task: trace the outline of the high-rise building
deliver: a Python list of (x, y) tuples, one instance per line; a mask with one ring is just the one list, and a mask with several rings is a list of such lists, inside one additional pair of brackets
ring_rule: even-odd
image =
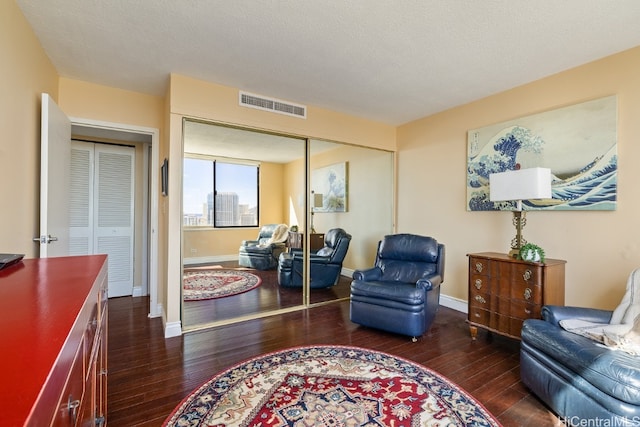
[(241, 225), (240, 219), (239, 200), (239, 196), (234, 192), (217, 192), (215, 196), (215, 226), (234, 226)]

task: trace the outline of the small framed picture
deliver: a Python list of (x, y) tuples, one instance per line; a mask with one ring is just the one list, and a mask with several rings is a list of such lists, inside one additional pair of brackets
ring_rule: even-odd
[(167, 197), (168, 193), (168, 159), (165, 158), (161, 167), (161, 181), (162, 195)]

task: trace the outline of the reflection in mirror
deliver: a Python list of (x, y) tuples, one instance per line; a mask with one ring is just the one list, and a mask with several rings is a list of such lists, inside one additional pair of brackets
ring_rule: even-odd
[[(308, 236), (313, 256), (322, 256), (328, 230), (342, 228), (352, 237), (334, 286), (312, 289), (305, 302), (301, 285), (307, 270), (301, 270), (304, 263), (294, 264), (287, 272), (287, 261), (300, 257), (299, 251), (305, 247), (307, 223), (313, 201), (305, 180), (307, 166), (305, 140), (300, 138), (226, 126), (207, 122), (185, 119), (183, 130), (184, 159), (183, 194), (183, 259), (184, 277), (182, 322), (185, 330), (259, 316), (269, 312), (349, 297), (352, 270), (369, 266), (375, 255), (377, 241), (393, 229), (393, 153), (327, 141), (309, 140), (310, 187), (323, 190), (324, 200), (331, 196), (320, 181), (314, 184), (314, 173), (336, 164), (345, 166), (344, 184), (346, 209), (342, 211), (316, 206), (313, 213), (313, 225), (317, 232)], [(311, 282), (313, 286), (315, 272), (311, 267)], [(279, 274), (278, 263), (285, 266)]]
[[(288, 206), (285, 202), (284, 188), (288, 179), (304, 182), (305, 140), (185, 119), (183, 130), (184, 157), (183, 188), (183, 324), (186, 329), (208, 324), (301, 305), (303, 301), (300, 292), (282, 292), (277, 283), (277, 261), (279, 253), (286, 249), (287, 229), (280, 228), (279, 237), (268, 234), (279, 224), (288, 224)], [(243, 244), (249, 248), (240, 258)], [(303, 165), (292, 170), (291, 164)]]
[[(349, 298), (351, 277), (354, 270), (371, 266), (375, 257), (378, 241), (385, 235), (393, 232), (393, 154), (389, 152), (363, 147), (312, 140), (310, 166), (314, 234), (315, 244), (311, 248), (311, 275), (310, 304), (339, 299)], [(335, 286), (331, 286), (332, 275), (331, 268), (322, 267), (324, 260), (314, 267), (314, 253), (318, 247), (323, 247), (317, 253), (331, 258), (330, 264), (339, 266), (340, 276)], [(314, 150), (314, 145), (324, 145), (324, 150)]]

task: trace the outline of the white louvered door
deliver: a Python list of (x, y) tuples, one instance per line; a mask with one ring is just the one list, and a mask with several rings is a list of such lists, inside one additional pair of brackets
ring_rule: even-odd
[(71, 142), (71, 164), (70, 171), (71, 179), (69, 199), (69, 213), (70, 255), (86, 255), (93, 254), (93, 218), (94, 152), (93, 144), (76, 141)]
[(70, 221), (71, 251), (72, 255), (93, 254), (108, 254), (108, 297), (132, 295), (133, 291), (134, 207), (134, 170), (135, 150), (131, 147), (85, 143), (74, 141), (72, 149)]

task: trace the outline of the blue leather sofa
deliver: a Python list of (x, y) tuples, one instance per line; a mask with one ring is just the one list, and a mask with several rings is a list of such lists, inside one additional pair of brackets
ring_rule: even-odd
[[(334, 228), (325, 233), (324, 243), (324, 247), (313, 253), (309, 254), (310, 260), (310, 288), (327, 288), (335, 285), (340, 277), (343, 262), (348, 250), (352, 236), (341, 228)], [(303, 251), (299, 250), (292, 250), (291, 252), (287, 252), (280, 254), (278, 265), (278, 282), (281, 287), (302, 287), (303, 279)]]
[(350, 316), (351, 321), (361, 325), (410, 336), (415, 340), (427, 331), (434, 319), (439, 306), (440, 286), (444, 279), (445, 247), (433, 238), (411, 234), (397, 234), (386, 236), (379, 242), (374, 267), (364, 270), (355, 270), (351, 287)]
[(576, 307), (544, 306), (542, 310), (542, 319), (525, 319), (521, 333), (521, 344), (520, 361), (522, 382), (554, 411), (567, 425), (584, 426), (640, 426), (640, 357), (609, 348), (591, 339), (566, 331), (560, 327), (559, 322), (564, 319), (580, 319), (596, 323), (609, 323), (612, 311)]
[(286, 248), (285, 242), (288, 235), (288, 227), (284, 224), (267, 224), (262, 226), (256, 240), (243, 240), (239, 249), (238, 262), (240, 266), (258, 269), (259, 270), (267, 270), (274, 269), (277, 265), (279, 256)]

